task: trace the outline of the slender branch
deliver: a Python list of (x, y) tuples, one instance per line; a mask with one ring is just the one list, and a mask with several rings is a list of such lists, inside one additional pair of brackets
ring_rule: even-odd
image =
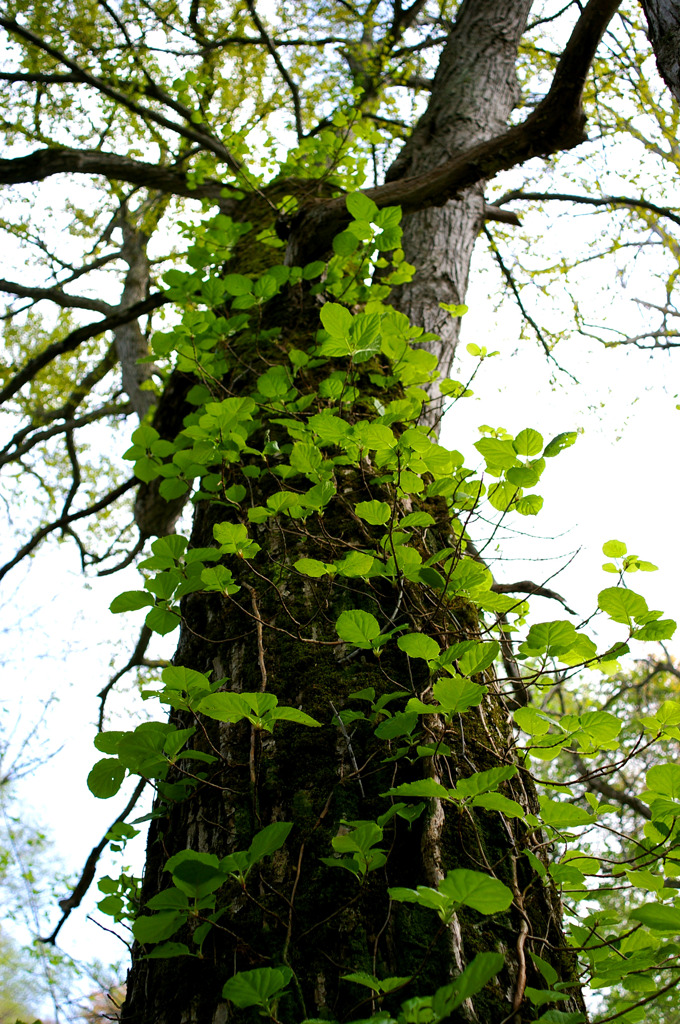
[(39, 73), (17, 72), (0, 72), (0, 81), (5, 81), (11, 83), (44, 84), (82, 84), (82, 80), (80, 76), (73, 73)]
[(37, 429), (35, 433), (29, 436), (31, 428), (26, 428), (21, 432), (20, 443), (12, 452), (8, 451), (17, 441), (17, 434), (0, 453), (0, 468), (15, 461), (23, 456), (37, 444), (61, 433), (70, 433), (74, 430), (109, 416), (129, 413), (131, 409), (130, 403), (123, 405), (107, 404), (80, 417), (69, 419), (63, 422), (44, 429)]
[(652, 814), (648, 805), (639, 798), (613, 786), (597, 775), (589, 773), (588, 768), (583, 760), (576, 753), (572, 753), (572, 757), (578, 770), (587, 776), (587, 785), (607, 799), (635, 811), (647, 820), (652, 820)]
[(568, 607), (564, 598), (558, 593), (544, 586), (539, 585), (529, 580), (526, 580), (510, 584), (494, 583), (491, 588), (491, 591), (502, 594), (508, 594), (523, 593), (555, 600), (562, 604), (565, 609), (569, 614), (576, 615), (577, 613)]
[(513, 211), (501, 209), (499, 205), (485, 203), (483, 211), (483, 216), (485, 221), (493, 221), (505, 223), (515, 226), (521, 226), (521, 222), (518, 215)]
[(252, 20), (259, 32), (283, 79), (290, 91), (293, 104), (297, 136), (300, 140), (304, 135), (299, 91), (288, 70), (282, 62), (275, 45), (268, 33), (256, 10), (254, 0), (246, 0), (246, 4)]
[(126, 819), (138, 801), (146, 785), (147, 780), (142, 778), (137, 785), (128, 803), (124, 809), (113, 822), (102, 839), (92, 850), (86, 861), (79, 879), (73, 891), (69, 897), (58, 902), (62, 912), (62, 917), (50, 935), (39, 940), (42, 943), (54, 945), (59, 932), (72, 911), (80, 905), (94, 878), (97, 864), (102, 853), (110, 841), (107, 837), (112, 828)]
[(510, 269), (506, 266), (494, 238), (484, 227), (483, 232), (491, 248), (492, 254), (515, 299), (523, 317), (531, 326), (541, 344), (548, 359), (555, 361), (555, 357), (551, 353), (549, 345), (538, 324), (525, 307), (518, 288)]
[(125, 324), (161, 306), (170, 300), (164, 293), (157, 292), (146, 299), (94, 323), (78, 328), (59, 341), (54, 343), (37, 356), (30, 360), (10, 381), (0, 392), (0, 405), (15, 394), (42, 369), (60, 355), (75, 350), (82, 342)]
[(144, 656), (152, 636), (152, 631), (148, 626), (143, 625), (135, 648), (127, 663), (111, 677), (107, 683), (97, 695), (100, 700), (100, 706), (98, 720), (98, 730), (102, 732), (104, 725), (104, 715), (106, 700), (110, 692), (119, 680), (132, 668), (142, 666), (144, 662)]
[(64, 529), (74, 522), (92, 515), (106, 508), (134, 486), (138, 485), (139, 481), (134, 476), (110, 492), (101, 499), (85, 509), (58, 519), (38, 529), (31, 538), (17, 553), (10, 561), (0, 568), (0, 581), (17, 564), (25, 557), (31, 553), (46, 536), (58, 529)]
[(680, 215), (673, 213), (670, 208), (659, 206), (643, 199), (623, 196), (610, 196), (596, 197), (559, 193), (549, 193), (527, 192), (520, 190), (514, 190), (505, 194), (499, 199), (495, 201), (495, 206), (500, 207), (511, 201), (518, 200), (555, 201), (589, 205), (595, 207), (620, 206), (647, 210), (665, 217), (680, 226)]

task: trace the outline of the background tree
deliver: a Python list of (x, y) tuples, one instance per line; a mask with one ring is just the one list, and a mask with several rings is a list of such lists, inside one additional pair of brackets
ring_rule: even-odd
[[(296, 1000), (271, 1013), (351, 1015), (359, 999), (340, 974), (360, 970), (429, 992), (472, 964), (475, 949), (508, 948), (501, 979), (478, 995), (471, 979), (442, 997), (445, 1015), (471, 1013), (463, 985), (475, 996), (478, 1016), (537, 1016), (546, 997), (581, 1013), (574, 962), (566, 956), (556, 893), (529, 857), (535, 797), (528, 775), (518, 780), (504, 701), (524, 702), (524, 683), (506, 656), (507, 686), (483, 675), (497, 649), (488, 631), (505, 623), (479, 619), (475, 606), (493, 615), (524, 615), (518, 601), (492, 590), (490, 576), (451, 591), (451, 573), (471, 571), (476, 558), (467, 537), (483, 484), (413, 435), (406, 466), (382, 435), (356, 433), (366, 416), (377, 418), (395, 442), (416, 423), (439, 423), (441, 399), (421, 407), (435, 367), (423, 348), (412, 349), (406, 373), (395, 348), (350, 350), (350, 370), (338, 367), (318, 385), (319, 366), (342, 355), (342, 341), (315, 349), (319, 312), (314, 281), (332, 251), (323, 286), (328, 308), (322, 320), (331, 337), (342, 338), (350, 308), (387, 299), (426, 331), (413, 337), (438, 356), (448, 395), (465, 391), (448, 377), (473, 247), (485, 220), (513, 224), (517, 216), (483, 197), (486, 179), (584, 142), (584, 96), (597, 49), (619, 4), (593, 0), (582, 11), (545, 9), (528, 29), (529, 4), (447, 4), (280, 5), (270, 26), (249, 2), (165, 9), (99, 6), (84, 33), (82, 11), (57, 10), (46, 31), (43, 10), (11, 11), (0, 19), (12, 42), (12, 67), (3, 75), (15, 101), (9, 140), (41, 147), (1, 161), (0, 179), (9, 184), (41, 181), (57, 173), (100, 175), (101, 204), (93, 216), (91, 193), (69, 203), (84, 259), (64, 259), (34, 222), (8, 211), (7, 231), (37, 252), (50, 277), (36, 285), (4, 281), (8, 295), (101, 314), (92, 326), (8, 318), (16, 359), (0, 395), (13, 416), (24, 415), (3, 454), (11, 474), (33, 474), (45, 512), (4, 573), (54, 531), (76, 538), (84, 564), (133, 560), (150, 536), (170, 531), (195, 477), (200, 479), (191, 546), (225, 556), (214, 571), (167, 539), (142, 565), (167, 576), (147, 589), (157, 600), (130, 663), (142, 664), (152, 629), (164, 635), (180, 622), (172, 599), (183, 595), (181, 640), (173, 666), (204, 673), (196, 687), (228, 676), (234, 689), (276, 695), (281, 704), (324, 720), (325, 730), (260, 744), (261, 732), (202, 702), (209, 719), (194, 756), (213, 766), (186, 803), (192, 772), (120, 750), (115, 734), (99, 743), (112, 760), (91, 783), (101, 796), (127, 769), (157, 778), (158, 794), (142, 901), (180, 927), (184, 905), (164, 906), (165, 864), (186, 847), (210, 859), (246, 847), (259, 827), (295, 822), (298, 862), (280, 855), (264, 870), (239, 915), (214, 917), (203, 960), (166, 961), (174, 948), (135, 963), (126, 1019), (218, 1019), (226, 968), (275, 964), (294, 971)], [(453, 744), (450, 763), (424, 755), (363, 775), (378, 754), (373, 731), (349, 739), (350, 694), (388, 695), (387, 684), (427, 697), (430, 680), (416, 666), (447, 670), (438, 653), (468, 643), (481, 653), (462, 669), (477, 688), (455, 743), (434, 724), (434, 747)], [(484, 923), (460, 901), (432, 936), (427, 911), (387, 900), (387, 886), (437, 885), (451, 866), (497, 874), (515, 902), (504, 918)], [(426, 784), (403, 795), (436, 796), (448, 770), (462, 776), (500, 769), (507, 815), (498, 839), (498, 800), (465, 817), (466, 854), (458, 855), (458, 811), (444, 814), (445, 799), (403, 808), (383, 822), (380, 795), (390, 786)], [(484, 449), (495, 511), (536, 512), (539, 502), (523, 498), (519, 484), (540, 472), (515, 457), (556, 453), (532, 435), (515, 441), (499, 434)], [(86, 453), (74, 439), (88, 424), (144, 415), (155, 400), (154, 422), (135, 434), (136, 479)], [(166, 276), (170, 291), (153, 291), (153, 281), (173, 256), (167, 232), (179, 198), (215, 203), (222, 219), (191, 227), (190, 276)], [(360, 828), (375, 840), (354, 861), (360, 889), (331, 884), (314, 855), (349, 849)], [(355, 611), (365, 631), (357, 651), (376, 649), (390, 627), (412, 629), (421, 653), (393, 641), (378, 662), (341, 646), (352, 641), (342, 615)], [(352, 437), (319, 464), (309, 451), (345, 438), (316, 432), (306, 418), (336, 404)], [(172, 298), (186, 306), (183, 323), (155, 336), (136, 322)], [(136, 503), (137, 538), (105, 532), (139, 478), (144, 484)], [(600, 203), (672, 223), (675, 213), (645, 198), (599, 196)], [(430, 94), (422, 116), (412, 130), (398, 96), (413, 88)], [(176, 727), (194, 728), (192, 698), (166, 692)], [(373, 501), (390, 511), (387, 546), (380, 547), (375, 521), (356, 512)], [(490, 232), (493, 257), (530, 323), (516, 278)], [(134, 926), (145, 945), (164, 939), (158, 917), (145, 915)], [(419, 715), (413, 711), (382, 729), (381, 740), (411, 734)], [(238, 395), (243, 418), (223, 421), (220, 445), (210, 429)], [(347, 567), (343, 552), (386, 567), (375, 576)], [(385, 834), (394, 843), (388, 876), (378, 875), (386, 851), (372, 848)], [(546, 23), (561, 42), (549, 53), (535, 41)], [(101, 300), (110, 269), (118, 280), (118, 302)], [(292, 134), (289, 152), (269, 158), (283, 127)], [(322, 566), (342, 564), (339, 584), (304, 582), (330, 575)], [(530, 996), (544, 982), (564, 985), (564, 995)], [(342, 193), (359, 185), (369, 197), (352, 208)], [(321, 489), (301, 505), (299, 475)], [(393, 258), (375, 261), (372, 222), (383, 230), (377, 249)], [(403, 322), (373, 308), (395, 331), (405, 341)], [(432, 543), (404, 531), (432, 524)], [(86, 541), (74, 525), (97, 514)], [(396, 205), (405, 212), (403, 250), (397, 229)], [(568, 634), (582, 661), (595, 652)], [(175, 891), (198, 883), (176, 871)], [(241, 483), (238, 437), (248, 442)], [(270, 561), (251, 566), (258, 542)], [(310, 36), (292, 34), (305, 13)], [(425, 551), (435, 575), (419, 575)], [(373, 169), (374, 186), (364, 188), (366, 164)], [(418, 521), (403, 523), (411, 502)], [(305, 265), (304, 277), (280, 268)], [(234, 554), (247, 566), (232, 575)], [(305, 889), (297, 893), (304, 853)], [(397, 513), (405, 529), (393, 539)]]

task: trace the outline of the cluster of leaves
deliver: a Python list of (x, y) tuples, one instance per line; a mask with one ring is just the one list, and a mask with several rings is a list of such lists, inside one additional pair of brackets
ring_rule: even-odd
[[(479, 635), (443, 647), (431, 637), (356, 608), (344, 610), (336, 620), (337, 645), (380, 658), (391, 643), (411, 660), (423, 662), (433, 683), (427, 701), (398, 691), (377, 697), (373, 688), (356, 691), (334, 719), (341, 728), (364, 721), (387, 746), (387, 759), (416, 761), (451, 752), (443, 741), (428, 742), (421, 725), (438, 715), (444, 724), (478, 706), (490, 693), (488, 674), (508, 640), (537, 693), (558, 675), (593, 667), (610, 674), (631, 641), (667, 639), (675, 626), (625, 585), (624, 573), (655, 568), (611, 541), (604, 554), (619, 559), (619, 585), (601, 591), (598, 608), (624, 630), (619, 642), (604, 653), (567, 619), (524, 626), (527, 604), (493, 590), (491, 573), (467, 552), (467, 523), (484, 499), (499, 514), (536, 515), (543, 501), (532, 491), (550, 458), (575, 442), (576, 432), (565, 432), (547, 442), (531, 427), (515, 436), (488, 427), (475, 447), (484, 460), (484, 476), (465, 466), (462, 454), (442, 447), (418, 421), (428, 385), (437, 375), (435, 358), (418, 345), (428, 337), (385, 303), (389, 266), (394, 284), (406, 273), (398, 245), (399, 211), (381, 216), (364, 195), (347, 200), (353, 222), (337, 240), (324, 282), (312, 284), (325, 267), (275, 267), (257, 278), (218, 274), (207, 248), (184, 274), (172, 272), (173, 297), (189, 306), (180, 324), (153, 342), (157, 353), (170, 354), (204, 381), (192, 390), (195, 408), (175, 442), (161, 440), (147, 424), (137, 429), (128, 455), (143, 482), (162, 476), (161, 492), (170, 499), (196, 486), (193, 497), (221, 503), (230, 518), (214, 526), (215, 547), (193, 549), (179, 536), (158, 539), (141, 567), (148, 575), (144, 588), (115, 598), (113, 612), (148, 608), (146, 626), (163, 635), (181, 624), (180, 598), (194, 592), (237, 593), (260, 550), (251, 530), (277, 516), (294, 523), (322, 516), (339, 500), (337, 481), (346, 468), (369, 460), (380, 497), (352, 505), (363, 540), (330, 562), (304, 557), (280, 571), (309, 579), (390, 580), (400, 586), (417, 584), (451, 607), (462, 601), (490, 618)], [(384, 833), (396, 817), (415, 822), (430, 799), (516, 818), (566, 849), (550, 868), (528, 848), (522, 852), (541, 879), (548, 874), (575, 908), (571, 935), (583, 951), (584, 975), (595, 988), (622, 983), (633, 991), (643, 963), (664, 964), (676, 948), (667, 933), (680, 931), (680, 907), (672, 890), (649, 882), (652, 861), (674, 878), (680, 871), (674, 850), (680, 790), (680, 768), (672, 764), (652, 766), (646, 775), (652, 818), (628, 881), (656, 898), (627, 911), (618, 929), (625, 938), (601, 942), (603, 911), (579, 912), (598, 898), (600, 886), (588, 887), (601, 863), (581, 837), (610, 816), (612, 807), (587, 791), (582, 802), (564, 782), (548, 787), (535, 814), (500, 790), (531, 762), (552, 762), (566, 751), (583, 758), (616, 758), (621, 721), (605, 709), (557, 714), (533, 703), (514, 711), (525, 760), (472, 774), (449, 788), (429, 777), (384, 792), (391, 804), (375, 821), (344, 821), (323, 864), (349, 872), (359, 886), (387, 861)], [(224, 912), (215, 895), (225, 885), (247, 889), (250, 870), (285, 844), (293, 824), (277, 821), (253, 836), (249, 849), (224, 858), (186, 849), (165, 864), (173, 884), (153, 898), (131, 926), (151, 957), (199, 955), (205, 938)], [(127, 772), (150, 778), (164, 798), (181, 799), (204, 777), (200, 762), (213, 763), (216, 755), (185, 748), (196, 731), (150, 721), (132, 731), (100, 733), (95, 745), (107, 755), (90, 773), (89, 787), (99, 798), (115, 794)], [(283, 288), (302, 285), (331, 295), (321, 307), (321, 328), (309, 349), (289, 348), (285, 362), (275, 362), (257, 379), (253, 394), (215, 401), (208, 382), (227, 369), (230, 347), (275, 341), (278, 332), (259, 327), (261, 305)], [(270, 732), (282, 721), (313, 727), (321, 724), (299, 708), (281, 707), (273, 694), (232, 692), (228, 680), (215, 680), (187, 668), (167, 667), (160, 688), (146, 692), (170, 707), (231, 724), (246, 720), (257, 732)], [(392, 888), (390, 898), (432, 910), (445, 927), (462, 906), (489, 915), (507, 910), (517, 894), (492, 874), (456, 868), (434, 887)], [(499, 972), (503, 958), (491, 953), (478, 956), (450, 986), (404, 1003), (398, 1021), (436, 1024)], [(225, 985), (224, 998), (272, 1017), (293, 976), (288, 965), (236, 973)], [(527, 988), (523, 995), (536, 1007), (565, 1000), (572, 981), (562, 982), (550, 964), (531, 954), (548, 988)], [(668, 701), (646, 726), (658, 740), (679, 732), (680, 704)], [(367, 987), (380, 999), (411, 981), (354, 973), (345, 980)], [(428, 530), (441, 524), (443, 502), (451, 546), (428, 552)], [(247, 482), (270, 478), (275, 487), (264, 505), (253, 504)], [(121, 895), (110, 888), (100, 908), (118, 919), (126, 913)], [(581, 1016), (548, 1009), (540, 1021), (575, 1023)], [(455, 399), (469, 392), (465, 384), (444, 380), (441, 390)], [(360, 373), (367, 375), (376, 395), (367, 402), (358, 385)], [(319, 383), (312, 393), (297, 385), (303, 370)], [(180, 783), (165, 781), (172, 766), (184, 773)], [(192, 945), (172, 939), (186, 928)]]

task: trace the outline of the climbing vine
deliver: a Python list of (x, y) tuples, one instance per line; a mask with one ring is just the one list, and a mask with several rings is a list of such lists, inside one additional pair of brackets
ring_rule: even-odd
[[(350, 224), (334, 241), (331, 259), (295, 268), (271, 262), (261, 273), (229, 273), (228, 254), (248, 228), (220, 215), (208, 221), (187, 253), (189, 269), (168, 271), (165, 284), (182, 317), (152, 340), (154, 356), (193, 381), (186, 395), (190, 409), (177, 436), (166, 438), (148, 421), (135, 430), (127, 454), (141, 483), (168, 500), (211, 504), (213, 543), (201, 546), (178, 534), (158, 537), (141, 566), (144, 588), (120, 594), (110, 608), (115, 614), (144, 610), (147, 628), (163, 636), (181, 627), (186, 600), (203, 593), (246, 611), (256, 629), (261, 688), (234, 690), (231, 679), (172, 664), (143, 695), (170, 709), (170, 720), (146, 722), (129, 731), (101, 731), (94, 744), (103, 755), (88, 776), (95, 797), (112, 797), (129, 774), (152, 781), (157, 797), (154, 815), (217, 780), (225, 755), (210, 736), (209, 721), (250, 729), (248, 774), (255, 808), (263, 744), (286, 729), (323, 729), (344, 744), (362, 795), (366, 772), (354, 754), (353, 736), (370, 736), (371, 758), (405, 773), (379, 792), (380, 811), (369, 819), (342, 818), (320, 861), (330, 874), (346, 876), (349, 906), (393, 856), (396, 823), (407, 830), (445, 805), (474, 833), (480, 815), (490, 815), (511, 840), (511, 856), (500, 863), (449, 869), (432, 885), (390, 885), (389, 904), (409, 904), (430, 915), (433, 943), (465, 907), (489, 920), (515, 910), (521, 923), (515, 940), (521, 969), (513, 982), (512, 1009), (544, 1024), (577, 1024), (585, 1014), (564, 1007), (578, 983), (596, 989), (623, 985), (625, 1020), (642, 1020), (649, 987), (676, 985), (680, 905), (674, 880), (680, 875), (680, 765), (658, 762), (646, 772), (649, 819), (632, 847), (611, 823), (615, 806), (592, 791), (588, 779), (601, 779), (636, 756), (636, 747), (619, 747), (622, 721), (597, 705), (575, 714), (542, 698), (588, 669), (611, 674), (632, 643), (668, 640), (676, 627), (628, 586), (629, 573), (656, 568), (613, 540), (604, 544), (605, 571), (619, 577), (598, 595), (598, 609), (621, 630), (616, 644), (601, 652), (590, 634), (565, 618), (528, 624), (526, 599), (498, 591), (472, 540), (477, 515), (535, 516), (543, 504), (535, 489), (551, 461), (578, 439), (573, 429), (547, 440), (531, 426), (514, 436), (488, 427), (475, 446), (483, 471), (469, 467), (463, 455), (441, 445), (421, 415), (435, 381), (444, 410), (471, 394), (470, 382), (438, 377), (436, 357), (421, 346), (431, 338), (388, 304), (389, 292), (413, 274), (400, 249), (400, 212), (355, 193), (347, 197)], [(277, 820), (251, 831), (249, 844), (224, 856), (187, 847), (165, 862), (166, 887), (140, 906), (139, 890), (129, 877), (102, 879), (101, 911), (129, 923), (146, 958), (203, 957), (207, 936), (221, 928), (237, 896), (259, 903), (258, 872), (287, 846), (305, 849), (295, 821)], [(356, 986), (363, 1020), (437, 1024), (489, 985), (498, 985), (505, 958), (500, 948), (478, 952), (450, 983), (434, 991), (420, 991), (418, 973), (386, 978), (367, 970), (346, 970), (344, 984)], [(384, 684), (339, 692), (325, 711), (282, 703), (267, 687), (267, 648), (272, 628), (297, 645), (329, 648), (340, 666), (362, 658), (377, 666)], [(291, 924), (271, 965), (237, 971), (224, 983), (223, 999), (278, 1022), (283, 1005), (296, 1005), (299, 985), (290, 957)], [(557, 971), (547, 938), (529, 934), (525, 905), (540, 887), (561, 892), (573, 956)], [(508, 745), (501, 749), (489, 738), (486, 768), (453, 753), (473, 712), (506, 725)], [(680, 700), (667, 700), (640, 721), (638, 747), (680, 738)], [(286, 602), (290, 581), (301, 583), (315, 612), (303, 621)], [(287, 626), (271, 626), (257, 602), (263, 585), (287, 616)], [(629, 891), (623, 912), (614, 918), (607, 902), (610, 883), (625, 876)], [(277, 302), (283, 294), (299, 313), (298, 331), (276, 324)], [(550, 770), (566, 752), (582, 765), (575, 781)], [(260, 542), (274, 528), (282, 543), (267, 553)], [(330, 587), (343, 608), (326, 623)], [(454, 318), (466, 307), (444, 306)], [(481, 363), (489, 353), (471, 345)], [(305, 549), (314, 526), (313, 552)]]

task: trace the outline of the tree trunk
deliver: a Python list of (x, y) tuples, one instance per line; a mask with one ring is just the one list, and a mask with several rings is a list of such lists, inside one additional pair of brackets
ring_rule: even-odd
[(675, 0), (640, 0), (648, 25), (648, 34), (655, 53), (657, 66), (660, 75), (676, 100), (680, 103), (680, 7)]
[[(462, 4), (437, 69), (428, 108), (389, 171), (387, 181), (426, 173), (476, 144), (500, 134), (520, 96), (515, 71), (518, 48), (532, 0), (519, 0), (510, 4), (502, 2)], [(484, 219), (484, 180), (463, 192), (458, 200), (416, 212), (405, 219), (403, 245), (408, 260), (417, 267), (413, 281), (395, 292), (392, 300), (413, 322), (438, 335), (442, 341), (429, 344), (439, 358), (441, 375), (447, 376), (459, 337), (461, 321), (442, 309), (439, 303), (460, 304), (465, 302), (472, 252)]]
[[(381, 1006), (395, 1013), (405, 999), (432, 994), (453, 979), (481, 952), (502, 952), (505, 964), (498, 977), (446, 1018), (452, 1022), (520, 1022), (536, 1019), (543, 1011), (522, 1001), (526, 984), (545, 987), (528, 954), (532, 951), (554, 966), (562, 982), (575, 982), (574, 961), (562, 934), (560, 901), (551, 884), (535, 872), (524, 850), (544, 859), (542, 835), (519, 821), (488, 810), (462, 810), (431, 799), (413, 823), (396, 814), (383, 826), (386, 863), (359, 882), (348, 870), (332, 870), (319, 858), (333, 858), (332, 838), (350, 831), (349, 823), (374, 821), (391, 806), (385, 792), (401, 783), (428, 777), (449, 787), (475, 772), (516, 763), (509, 712), (491, 668), (474, 677), (490, 688), (480, 704), (445, 726), (438, 715), (426, 716), (424, 742), (446, 743), (450, 756), (392, 759), (403, 738), (380, 739), (365, 718), (340, 727), (336, 714), (367, 710), (365, 693), (428, 696), (431, 683), (419, 659), (406, 657), (391, 641), (380, 656), (339, 645), (334, 623), (345, 609), (363, 609), (377, 617), (384, 632), (399, 625), (434, 636), (442, 648), (481, 633), (476, 610), (462, 599), (445, 606), (429, 588), (400, 579), (305, 578), (285, 568), (302, 556), (328, 563), (350, 550), (375, 544), (375, 532), (353, 513), (356, 502), (396, 498), (367, 459), (358, 467), (337, 467), (338, 494), (323, 516), (300, 520), (277, 517), (249, 528), (249, 536), (263, 548), (257, 564), (239, 566), (237, 595), (191, 594), (184, 599), (182, 630), (174, 664), (200, 671), (230, 690), (275, 694), (281, 706), (300, 708), (323, 724), (318, 730), (281, 721), (273, 733), (206, 719), (199, 749), (220, 756), (209, 775), (183, 801), (159, 800), (150, 830), (142, 903), (169, 886), (165, 861), (184, 848), (225, 856), (248, 847), (254, 834), (275, 820), (294, 823), (286, 845), (252, 872), (246, 890), (230, 883), (219, 896), (225, 912), (206, 940), (202, 958), (146, 959), (136, 945), (122, 1021), (148, 1024), (203, 1024), (255, 1020), (255, 1010), (237, 1008), (221, 996), (224, 984), (235, 972), (284, 965), (294, 971), (292, 986), (277, 1008), (275, 1020), (289, 1024), (309, 1018), (364, 1019), (380, 1008), (371, 991), (341, 977), (354, 972), (406, 980)], [(438, 70), (430, 106), (390, 172), (393, 178), (420, 172), (500, 130), (515, 103), (514, 64), (530, 3), (464, 3)], [(482, 185), (467, 190), (460, 200), (410, 216), (405, 226), (405, 256), (419, 268), (414, 282), (393, 297), (397, 307), (443, 339), (435, 345), (447, 371), (459, 327), (437, 304), (464, 300), (472, 249), (484, 215)], [(455, 867), (493, 873), (514, 892), (509, 910), (489, 917), (464, 907), (444, 926), (430, 910), (389, 899), (388, 887), (436, 886)], [(318, 327), (318, 307), (298, 287), (269, 304), (265, 318), (284, 328), (276, 349), (306, 348)], [(248, 395), (277, 354), (252, 350), (224, 385), (227, 394)], [(437, 522), (419, 541), (424, 556), (455, 542), (445, 504), (436, 498), (422, 504)], [(197, 504), (190, 546), (211, 546), (214, 525), (233, 518), (220, 502)], [(532, 812), (537, 798), (528, 776), (519, 774), (504, 784), (504, 793)], [(247, 480), (260, 506), (281, 484), (271, 474)], [(262, 427), (271, 443), (285, 444), (289, 437), (273, 419)], [(576, 987), (564, 1010), (583, 1010)], [(186, 713), (173, 713), (179, 728), (194, 724)]]

